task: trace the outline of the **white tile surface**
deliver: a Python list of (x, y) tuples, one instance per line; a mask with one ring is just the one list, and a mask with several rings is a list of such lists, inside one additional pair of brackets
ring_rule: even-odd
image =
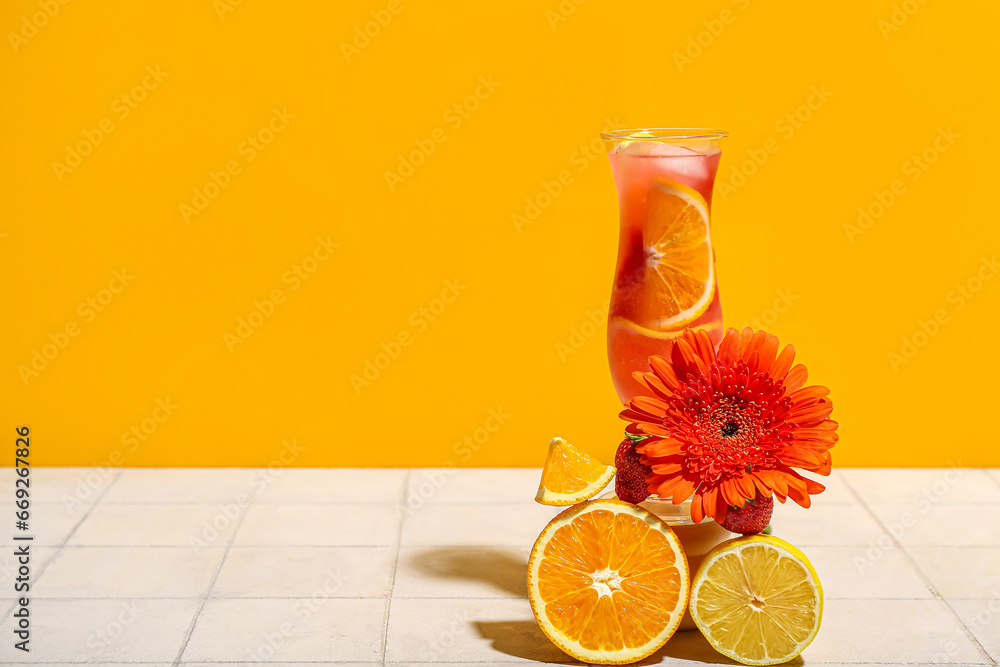
[(400, 551), (393, 590), (395, 598), (404, 597), (442, 598), (444, 597), (527, 598), (526, 576), (529, 548), (496, 547), (404, 547)]
[(771, 524), (775, 535), (784, 539), (799, 547), (826, 545), (832, 546), (845, 545), (867, 545), (876, 541), (884, 533), (877, 521), (859, 504), (825, 504), (817, 500), (811, 508), (804, 509), (789, 500), (783, 504), (775, 503)]
[(0, 507), (0, 516), (4, 521), (0, 535), (0, 546), (6, 547), (17, 543), (12, 538), (16, 531), (19, 537), (33, 536), (32, 544), (39, 546), (57, 546), (63, 543), (73, 530), (93, 507), (92, 505), (83, 506), (75, 505), (68, 507), (61, 503), (50, 503), (32, 502), (29, 507), (28, 531), (14, 530), (15, 511), (23, 511), (10, 502), (1, 502)]
[(383, 597), (389, 595), (396, 550), (391, 547), (273, 547), (267, 548), (233, 547), (229, 551), (212, 591), (212, 596), (220, 598), (263, 597)]
[[(537, 469), (443, 470), (200, 469), (99, 471), (86, 469), (43, 469), (32, 506), (32, 562), (35, 651), (27, 662), (172, 664), (194, 624), (182, 664), (248, 661), (302, 667), (308, 664), (424, 665), (543, 662), (572, 663), (538, 631), (525, 598), (525, 570), (529, 549), (545, 524), (561, 510), (532, 502), (540, 473)], [(819, 639), (802, 655), (807, 664), (985, 664), (989, 660), (967, 631), (997, 658), (1000, 646), (1000, 521), (993, 521), (998, 471), (963, 470), (945, 489), (944, 470), (847, 470), (836, 470), (809, 511), (788, 503), (775, 508), (775, 533), (802, 548), (818, 570), (826, 592), (826, 611)], [(676, 635), (649, 663), (671, 665), (724, 662), (696, 631)], [(0, 550), (0, 585), (9, 589), (15, 564), (11, 548)], [(133, 620), (123, 605), (133, 602), (142, 610)], [(7, 635), (12, 618), (0, 624), (0, 636)], [(1, 534), (0, 545), (10, 545), (10, 534)]]
[(197, 610), (199, 602), (194, 600), (63, 600), (33, 599), (29, 607), (32, 615), (30, 653), (14, 655), (7, 641), (13, 637), (14, 617), (8, 616), (0, 626), (0, 634), (5, 638), (4, 655), (24, 664), (34, 663), (107, 662), (172, 662), (179, 652), (185, 634)]
[(949, 601), (950, 605), (975, 638), (994, 661), (1000, 662), (1000, 590), (984, 600), (957, 600)]
[(992, 548), (987, 547), (977, 548), (912, 546), (906, 548), (924, 574), (942, 597), (949, 598), (985, 598), (1000, 597), (1000, 547)]
[(987, 546), (1000, 547), (1000, 521), (991, 509), (987, 511), (976, 505), (940, 505), (922, 506), (878, 504), (868, 504), (872, 511), (886, 528), (903, 546)]
[(207, 600), (182, 658), (184, 662), (273, 661), (380, 661), (382, 647), (382, 632), (387, 601), (382, 599), (330, 599), (308, 600), (286, 598), (277, 599)]
[(808, 548), (805, 553), (819, 575), (826, 598), (868, 599), (873, 598), (928, 599), (933, 597), (933, 592), (901, 549), (894, 547), (885, 548), (878, 545), (864, 546), (817, 546)]
[(62, 550), (33, 588), (33, 596), (41, 598), (191, 598), (204, 597), (225, 553), (225, 548), (210, 548), (197, 550), (181, 547), (67, 547)]
[[(0, 553), (0, 589), (5, 597), (14, 594), (15, 579), (19, 576), (18, 570), (21, 565), (19, 561), (20, 557), (15, 555), (15, 550), (19, 547), (4, 547)], [(38, 581), (39, 574), (44, 570), (58, 551), (58, 547), (42, 547), (33, 545), (29, 547), (28, 564), (34, 574), (33, 580)], [(2, 613), (2, 607), (0, 607), (0, 613)]]
[(253, 471), (241, 468), (186, 469), (182, 468), (131, 468), (122, 470), (119, 477), (102, 499), (102, 503), (210, 503), (235, 502), (239, 494), (253, 495), (255, 490), (250, 482)]
[(389, 505), (273, 504), (261, 504), (250, 507), (233, 543), (236, 546), (384, 546), (397, 544), (400, 516), (398, 511)]
[(88, 546), (188, 546), (194, 548), (205, 548), (225, 546), (237, 523), (246, 509), (235, 505), (211, 504), (110, 504), (99, 503), (91, 512), (72, 536), (68, 544)]
[(416, 508), (426, 504), (461, 503), (467, 504), (524, 503), (526, 499), (533, 499), (537, 491), (541, 475), (539, 468), (414, 468), (410, 477), (406, 497), (407, 507)]
[(840, 470), (834, 469), (829, 476), (810, 475), (811, 478), (821, 483), (826, 487), (823, 492), (813, 497), (814, 504), (819, 504), (823, 505), (832, 504), (859, 503), (859, 499), (846, 482), (842, 475)]
[(424, 599), (393, 599), (390, 613), (385, 657), (387, 662), (481, 661), (564, 661), (568, 658), (546, 638), (535, 622), (527, 600), (497, 599)]
[[(986, 659), (969, 639), (944, 602), (937, 600), (868, 600), (863, 605), (854, 600), (826, 600), (821, 629), (815, 640), (801, 655), (806, 662), (831, 662), (945, 664), (965, 663), (972, 664), (988, 664)], [(919, 631), (911, 631), (912, 625), (919, 623)]]
[(955, 468), (912, 468), (900, 469), (878, 468), (849, 468), (839, 472), (867, 504), (911, 504), (916, 505), (924, 503), (944, 504), (983, 503), (1000, 504), (1000, 484), (983, 470)]
[[(99, 467), (30, 467), (29, 488), (32, 503), (57, 503), (69, 508), (93, 504), (108, 488), (121, 470), (117, 468)], [(11, 498), (18, 475), (13, 467), (0, 468), (0, 489), (11, 489)]]
[(499, 505), (467, 505), (463, 504), (427, 505), (406, 516), (403, 524), (401, 545), (410, 546), (530, 546), (547, 523), (560, 512), (560, 508), (543, 506), (530, 500), (526, 503)]
[(275, 470), (263, 469), (253, 471), (252, 485), (258, 503), (359, 503), (368, 504), (373, 502), (395, 504), (402, 500), (408, 469), (349, 468), (333, 469), (297, 469), (288, 468)]

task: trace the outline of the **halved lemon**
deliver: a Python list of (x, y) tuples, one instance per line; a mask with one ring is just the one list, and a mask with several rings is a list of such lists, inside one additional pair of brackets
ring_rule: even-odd
[(770, 665), (786, 662), (799, 655), (814, 639), (820, 627), (823, 605), (823, 591), (818, 575), (804, 554), (786, 541), (768, 535), (756, 535), (729, 540), (717, 546), (708, 554), (693, 579), (690, 609), (695, 624), (713, 647), (725, 656), (747, 665)]
[(555, 437), (550, 443), (535, 501), (545, 505), (562, 506), (575, 504), (589, 499), (598, 493), (608, 484), (615, 473), (615, 468), (601, 463), (596, 459), (578, 450), (563, 438)]
[(708, 207), (703, 197), (690, 187), (673, 181), (664, 180), (652, 183), (647, 196), (646, 222), (643, 226), (643, 247), (646, 269), (639, 274), (638, 281), (644, 283), (636, 289), (635, 312), (626, 314), (636, 323), (657, 330), (681, 328), (695, 320), (710, 307), (715, 289), (714, 258), (710, 235)]
[(681, 544), (667, 524), (651, 513), (635, 505), (617, 500), (603, 499), (580, 504), (561, 513), (548, 524), (535, 543), (529, 559), (527, 580), (531, 607), (541, 629), (555, 645), (574, 658), (591, 664), (624, 664), (637, 661), (655, 652), (673, 635), (683, 617), (689, 595), (689, 571)]

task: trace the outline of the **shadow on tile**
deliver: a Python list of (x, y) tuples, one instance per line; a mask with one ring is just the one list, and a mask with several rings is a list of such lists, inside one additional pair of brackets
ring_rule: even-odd
[(526, 573), (527, 569), (527, 560), (523, 557), (505, 550), (486, 548), (455, 548), (428, 549), (415, 554), (410, 561), (413, 566), (427, 576), (443, 579), (455, 579), (480, 582), (490, 585), (500, 590), (527, 599)]
[[(474, 626), (481, 637), (490, 641), (493, 649), (501, 653), (520, 659), (576, 665), (583, 664), (576, 661), (553, 645), (533, 621), (512, 621), (474, 622)], [(632, 664), (642, 666), (656, 665), (668, 661), (672, 663), (677, 660), (694, 661), (703, 664), (735, 665), (739, 664), (715, 651), (696, 629), (677, 633), (660, 650), (643, 660)], [(797, 667), (804, 664), (800, 657), (785, 664)]]
[(481, 637), (490, 641), (493, 649), (503, 654), (522, 659), (541, 662), (555, 662), (573, 664), (579, 664), (553, 644), (542, 632), (535, 621), (514, 620), (512, 621), (477, 621), (472, 624)]
[[(695, 629), (675, 633), (662, 648), (648, 658), (636, 664), (643, 665), (651, 665), (660, 663), (663, 659), (696, 661), (702, 663), (730, 665), (740, 664), (715, 651), (700, 632)], [(801, 659), (797, 658), (795, 660), (784, 664), (796, 666), (802, 664)]]

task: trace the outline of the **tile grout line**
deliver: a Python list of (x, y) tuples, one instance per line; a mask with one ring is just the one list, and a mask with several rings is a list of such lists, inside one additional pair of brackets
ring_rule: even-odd
[(205, 592), (184, 636), (176, 657), (172, 663), (173, 667), (180, 665), (182, 657), (192, 636), (198, 619), (210, 597), (219, 575), (226, 561), (232, 544), (246, 515), (249, 506), (245, 506), (241, 512), (234, 526), (233, 531), (226, 544), (224, 552), (209, 584)]
[[(82, 524), (90, 515), (103, 498), (114, 485), (120, 477), (122, 473), (122, 469), (118, 468), (112, 479), (104, 489), (95, 499), (86, 510), (82, 516), (56, 548), (56, 551), (49, 558), (39, 570), (33, 580), (31, 585), (37, 585), (38, 580), (42, 577), (47, 570), (59, 557), (67, 546), (67, 544)], [(0, 623), (4, 622), (17, 605), (17, 597), (11, 605), (0, 618)], [(30, 596), (30, 589), (29, 592), (29, 598), (35, 596)]]
[(883, 529), (883, 534), (888, 536), (896, 547), (917, 573), (933, 594), (934, 598), (942, 602), (969, 640), (977, 649), (988, 665), (997, 665), (997, 663), (985, 649), (965, 623), (941, 595), (937, 589), (906, 547), (890, 532), (884, 523), (869, 506), (846, 477), (841, 478), (861, 505), (866, 513)]
[(397, 530), (396, 549), (390, 576), (388, 594), (383, 625), (382, 642), (380, 654), (380, 663), (384, 665), (386, 656), (390, 615), (401, 548), (401, 541), (404, 523), (407, 517), (405, 510), (405, 505), (412, 475), (412, 469), (408, 469), (403, 481), (402, 496), (399, 506), (401, 508), (399, 525)]

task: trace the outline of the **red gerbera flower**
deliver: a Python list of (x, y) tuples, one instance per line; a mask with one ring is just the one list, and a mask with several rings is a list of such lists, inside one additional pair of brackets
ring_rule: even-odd
[(672, 498), (675, 505), (693, 496), (690, 514), (696, 523), (709, 515), (722, 524), (728, 506), (741, 507), (759, 491), (766, 497), (789, 498), (804, 507), (810, 507), (810, 495), (825, 490), (823, 485), (800, 475), (793, 467), (827, 476), (832, 468), (830, 449), (838, 439), (836, 422), (828, 418), (833, 410), (826, 386), (806, 386), (807, 370), (801, 363), (792, 367), (795, 351), (790, 344), (779, 353), (779, 338), (763, 331), (728, 329), (716, 352), (707, 332), (688, 329), (671, 341), (665, 356), (654, 355), (648, 359), (653, 372), (637, 372), (632, 374), (651, 394), (634, 396), (620, 416), (631, 423), (625, 430), (634, 435), (650, 435), (636, 447), (653, 472), (646, 478), (650, 493)]

